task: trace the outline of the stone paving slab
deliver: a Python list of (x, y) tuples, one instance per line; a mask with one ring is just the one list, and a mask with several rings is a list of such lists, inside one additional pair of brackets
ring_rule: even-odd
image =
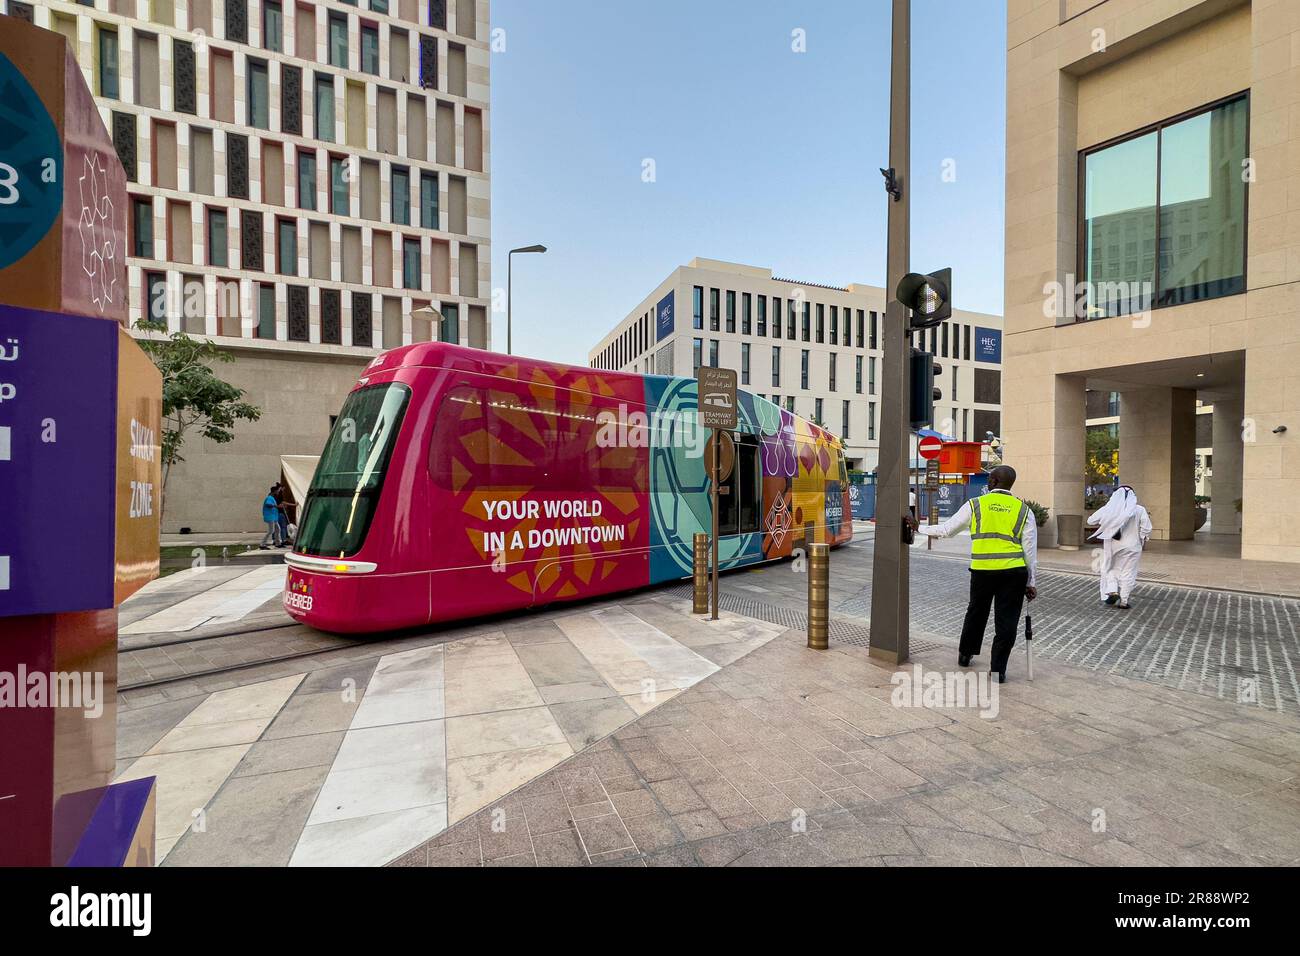
[[(1031, 684), (1013, 663), (1011, 682), (998, 688), (999, 716), (987, 720), (972, 709), (897, 708), (907, 719), (883, 720), (895, 673), (852, 645), (811, 652), (799, 632), (786, 633), (393, 862), (397, 866), (532, 865), (1293, 865), (1300, 861), (1300, 724), (1288, 716), (1068, 665), (1044, 663)], [(918, 654), (922, 667), (953, 670), (950, 650)]]

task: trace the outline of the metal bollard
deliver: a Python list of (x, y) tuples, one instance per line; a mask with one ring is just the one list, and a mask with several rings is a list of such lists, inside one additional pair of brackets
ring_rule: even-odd
[(807, 646), (812, 649), (828, 650), (829, 602), (829, 545), (822, 543), (814, 543), (809, 546), (808, 567), (808, 637)]
[(702, 532), (695, 534), (693, 540), (693, 614), (705, 614), (709, 612), (708, 577), (708, 535)]

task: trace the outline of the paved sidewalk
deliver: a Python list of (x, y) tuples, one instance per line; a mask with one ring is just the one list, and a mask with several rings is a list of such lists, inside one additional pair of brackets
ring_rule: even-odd
[[(1240, 537), (1200, 534), (1195, 541), (1151, 541), (1144, 552), (1140, 564), (1139, 581), (1265, 594), (1300, 597), (1300, 564), (1285, 562), (1248, 561), (1240, 558)], [(1099, 546), (1095, 541), (1078, 550), (1043, 549), (1039, 554), (1039, 565), (1042, 569), (1092, 574)], [(969, 536), (965, 534), (948, 539), (934, 539), (931, 553), (965, 558), (969, 556)], [(919, 534), (915, 549), (926, 550), (925, 538)]]
[[(823, 653), (806, 649), (802, 633), (790, 631), (404, 856), (393, 865), (1217, 865), (1293, 864), (1300, 860), (1300, 725), (1292, 718), (1136, 681), (1054, 664), (1040, 666), (1032, 683), (1024, 681), (1019, 653), (1013, 659), (1011, 682), (999, 688), (999, 716), (985, 720), (974, 710), (891, 706), (893, 669), (875, 664), (863, 648), (841, 645)], [(953, 648), (915, 655), (925, 667), (953, 669)]]

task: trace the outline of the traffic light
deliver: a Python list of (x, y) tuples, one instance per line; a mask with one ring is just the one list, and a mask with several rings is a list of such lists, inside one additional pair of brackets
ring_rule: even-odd
[(946, 268), (927, 275), (909, 273), (901, 280), (896, 291), (896, 299), (911, 312), (909, 327), (913, 329), (928, 328), (939, 324), (950, 317), (952, 312), (951, 297), (952, 268)]
[(930, 426), (933, 421), (934, 402), (942, 399), (941, 390), (934, 385), (935, 377), (941, 373), (942, 367), (934, 361), (930, 353), (912, 347), (910, 354), (910, 378), (909, 415), (910, 427), (914, 430)]

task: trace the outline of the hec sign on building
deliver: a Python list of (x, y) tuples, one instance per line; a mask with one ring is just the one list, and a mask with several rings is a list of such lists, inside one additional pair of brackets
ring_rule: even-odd
[(666, 296), (660, 300), (656, 306), (656, 342), (662, 341), (674, 332), (675, 312), (675, 292), (671, 289)]
[(976, 326), (974, 330), (975, 340), (975, 353), (974, 357), (976, 361), (992, 363), (1001, 363), (1002, 330), (985, 328)]

